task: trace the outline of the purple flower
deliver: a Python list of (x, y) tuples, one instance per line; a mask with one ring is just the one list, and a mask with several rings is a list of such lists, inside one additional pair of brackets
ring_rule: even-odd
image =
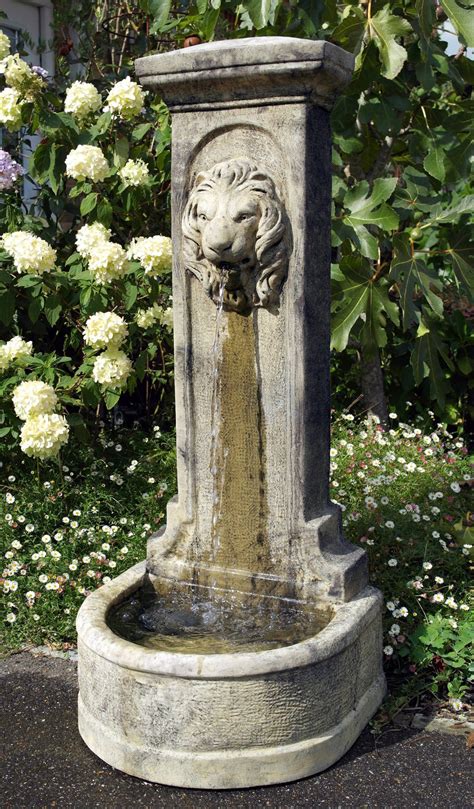
[(40, 66), (32, 66), (31, 71), (40, 77), (45, 80), (49, 77), (49, 72)]
[(0, 190), (10, 189), (18, 179), (18, 178), (24, 174), (24, 170), (22, 166), (12, 159), (8, 152), (0, 149)]

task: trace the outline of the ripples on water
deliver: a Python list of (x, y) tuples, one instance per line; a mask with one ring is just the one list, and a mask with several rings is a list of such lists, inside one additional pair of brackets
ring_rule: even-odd
[(150, 585), (141, 588), (111, 609), (107, 618), (108, 625), (119, 636), (146, 648), (162, 651), (202, 654), (230, 653), (263, 651), (293, 644), (314, 636), (329, 623), (332, 616), (330, 609), (319, 609), (307, 607), (280, 599), (243, 596), (239, 593), (180, 585), (163, 596), (158, 595)]

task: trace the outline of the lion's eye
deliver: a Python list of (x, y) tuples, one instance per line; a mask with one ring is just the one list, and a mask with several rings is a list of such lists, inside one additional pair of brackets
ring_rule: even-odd
[(200, 213), (198, 217), (201, 221), (207, 221), (208, 219), (208, 218), (204, 213)]
[(237, 218), (237, 221), (240, 222), (247, 220), (250, 218), (250, 214), (248, 214), (242, 213), (244, 214), (240, 214)]

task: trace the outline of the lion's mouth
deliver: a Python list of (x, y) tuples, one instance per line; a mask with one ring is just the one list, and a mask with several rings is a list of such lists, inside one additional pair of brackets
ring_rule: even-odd
[(223, 277), (226, 289), (236, 289), (242, 285), (242, 270), (249, 269), (249, 265), (252, 261), (247, 257), (238, 262), (221, 261), (216, 264), (217, 269), (218, 269)]

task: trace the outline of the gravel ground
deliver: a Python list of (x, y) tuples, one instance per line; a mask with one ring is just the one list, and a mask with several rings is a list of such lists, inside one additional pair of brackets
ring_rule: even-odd
[(76, 726), (76, 664), (67, 660), (22, 653), (0, 660), (1, 689), (2, 759), (0, 782), (1, 803), (4, 809), (41, 809), (45, 808), (70, 809), (171, 809), (178, 806), (187, 809), (218, 809), (271, 807), (275, 809), (292, 809), (296, 807), (323, 807), (327, 809), (402, 809), (416, 807), (435, 809), (467, 809), (474, 806), (474, 778), (470, 756), (464, 737), (407, 730), (393, 730), (385, 733), (375, 746), (373, 736), (366, 730), (347, 755), (329, 770), (317, 776), (296, 783), (266, 788), (224, 791), (203, 791), (178, 789), (150, 784), (123, 774), (106, 765), (89, 751), (79, 737)]

